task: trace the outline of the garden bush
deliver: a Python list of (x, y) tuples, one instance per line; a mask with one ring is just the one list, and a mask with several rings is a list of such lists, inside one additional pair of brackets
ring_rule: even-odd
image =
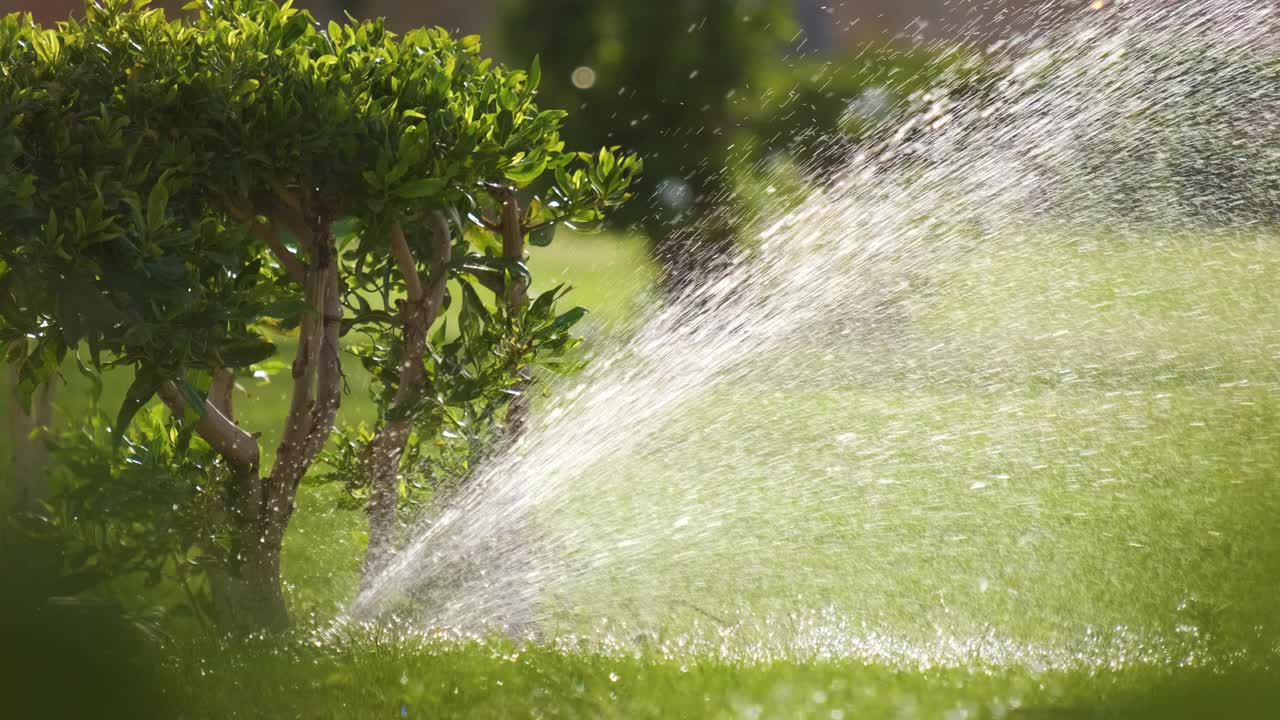
[[(301, 481), (329, 441), (345, 386), (339, 353), (355, 352), (371, 372), (378, 409), (358, 462), (370, 513), (370, 576), (394, 553), (399, 464), (410, 436), (433, 437), (461, 419), (502, 425), (510, 435), (525, 421), (530, 364), (553, 362), (575, 343), (569, 332), (585, 310), (558, 311), (559, 288), (530, 300), (525, 245), (549, 243), (558, 224), (590, 229), (627, 198), (640, 161), (609, 148), (588, 154), (567, 150), (558, 133), (565, 113), (538, 108), (539, 63), (514, 71), (482, 57), (478, 39), (425, 28), (397, 37), (376, 20), (318, 25), (309, 14), (268, 0), (212, 0), (187, 6), (194, 13), (174, 21), (142, 0), (94, 0), (82, 17), (47, 29), (18, 14), (0, 19), (0, 332), (23, 401), (70, 366), (95, 379), (105, 368), (129, 368), (135, 377), (106, 427), (111, 454), (163, 456), (177, 487), (160, 502), (140, 497), (142, 519), (126, 511), (127, 522), (191, 519), (177, 553), (208, 590), (212, 617), (225, 629), (280, 629), (289, 621), (280, 586), (279, 553)], [(280, 353), (279, 337), (296, 337), (296, 352), (287, 366), (293, 389), (273, 453), (235, 417), (236, 378)], [(84, 481), (115, 497), (128, 487), (127, 468), (112, 461)], [(156, 396), (172, 414), (133, 422)], [(462, 304), (456, 332), (445, 331), (443, 310), (453, 302)], [(538, 197), (522, 190), (547, 175)], [(83, 428), (96, 443), (103, 428)]]

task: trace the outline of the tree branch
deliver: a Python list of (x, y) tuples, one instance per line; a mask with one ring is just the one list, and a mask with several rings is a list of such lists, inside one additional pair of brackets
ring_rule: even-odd
[(297, 196), (282, 185), (273, 182), (271, 185), (273, 195), (284, 205), (300, 216), (304, 216), (304, 210)]
[[(503, 258), (512, 262), (522, 262), (524, 258), (524, 239), (525, 229), (522, 224), (519, 203), (514, 191), (505, 188), (502, 192), (502, 217), (501, 230), (503, 245)], [(509, 308), (515, 309), (523, 306), (527, 299), (527, 281), (513, 273), (511, 287), (507, 288), (506, 302)]]
[(392, 416), (381, 425), (371, 441), (364, 462), (363, 473), (370, 486), (369, 517), (369, 543), (364, 570), (364, 582), (366, 586), (386, 564), (394, 553), (398, 490), (397, 475), (401, 458), (413, 426), (413, 419), (398, 411), (417, 397), (425, 372), (423, 364), (429, 332), (443, 306), (452, 244), (448, 222), (442, 213), (436, 212), (431, 215), (433, 235), (430, 258), (428, 262), (428, 283), (424, 289), (415, 260), (398, 223), (392, 225), (392, 249), (404, 278), (409, 297), (401, 306), (403, 352), (399, 369), (398, 385), (391, 404)]
[(314, 348), (318, 343), (322, 311), (321, 300), (320, 274), (313, 267), (307, 275), (304, 285), (305, 302), (310, 311), (304, 318), (299, 333), (298, 346), (292, 366), (292, 388), (290, 406), (272, 470), (273, 479), (292, 474), (299, 463), (303, 442), (311, 430), (312, 391), (315, 375), (315, 364), (312, 360)]
[(395, 220), (390, 227), (391, 241), (391, 250), (405, 283), (408, 300), (410, 304), (421, 303), (423, 296), (423, 287), (416, 267), (416, 263), (399, 222)]
[(340, 401), (341, 369), (338, 343), (342, 318), (336, 250), (328, 223), (320, 220), (308, 242), (311, 257), (304, 284), (305, 301), (309, 310), (300, 330), (298, 351), (292, 367), (293, 385), (290, 407), (270, 478), (270, 487), (263, 499), (264, 512), (276, 520), (286, 519), (292, 512), (297, 489), (305, 473), (314, 462), (331, 433)]
[[(524, 258), (524, 237), (526, 229), (523, 225), (518, 199), (513, 189), (504, 189), (500, 196), (502, 203), (502, 224), (503, 258), (511, 263), (522, 262)], [(506, 442), (514, 443), (527, 431), (531, 409), (529, 398), (525, 391), (531, 382), (528, 367), (522, 367), (516, 373), (517, 381), (512, 389), (519, 392), (511, 398), (506, 417)], [(528, 299), (528, 282), (525, 277), (512, 273), (510, 285), (504, 299), (513, 320), (522, 313)]]
[(339, 340), (341, 328), (342, 310), (339, 294), (339, 271), (335, 259), (331, 257), (322, 282), (322, 297), (319, 340), (313, 362), (317, 363), (315, 400), (312, 410), (311, 427), (304, 450), (303, 461), (308, 468), (318, 455), (333, 429), (340, 403), (342, 372)]
[(270, 224), (259, 223), (254, 212), (243, 202), (229, 196), (224, 198), (224, 204), (229, 214), (237, 221), (249, 226), (252, 233), (270, 249), (288, 275), (301, 284), (305, 281), (306, 269), (304, 263), (282, 243), (279, 237), (278, 227), (279, 221), (272, 219)]
[(247, 202), (229, 195), (223, 195), (222, 200), (227, 212), (238, 222), (245, 224), (253, 224), (254, 214)]
[(433, 235), (428, 270), (428, 285), (424, 288), (415, 259), (398, 222), (393, 223), (391, 230), (391, 246), (406, 285), (408, 298), (401, 311), (403, 326), (404, 358), (401, 364), (399, 385), (392, 405), (403, 405), (422, 377), (422, 360), (425, 353), (426, 339), (442, 307), (448, 279), (448, 266), (451, 258), (452, 242), (448, 222), (441, 212), (432, 212), (431, 217)]
[(265, 226), (255, 223), (252, 227), (253, 232), (268, 246), (288, 275), (296, 281), (301, 284), (305, 281), (306, 272), (305, 265), (296, 255), (288, 249), (280, 239), (275, 220), (271, 225)]
[(235, 384), (234, 373), (225, 368), (217, 368), (213, 374), (213, 378), (208, 395), (208, 401), (233, 423), (232, 395)]
[[(206, 400), (203, 416), (196, 422), (195, 430), (207, 443), (225, 459), (239, 470), (247, 472), (255, 471), (259, 464), (259, 448), (256, 439), (240, 427), (211, 402)], [(169, 381), (162, 384), (157, 393), (175, 415), (183, 415), (186, 410), (186, 401), (174, 382)]]
[(303, 213), (296, 207), (296, 198), (293, 205), (282, 201), (275, 204), (270, 215), (274, 220), (288, 229), (298, 240), (300, 246), (308, 252), (314, 254), (316, 250), (311, 233), (311, 229)]
[(448, 222), (443, 213), (436, 211), (431, 214), (433, 237), (432, 254), (429, 266), (429, 283), (425, 300), (428, 304), (426, 323), (428, 330), (434, 322), (442, 308), (448, 277), (448, 268), (451, 260), (452, 242)]

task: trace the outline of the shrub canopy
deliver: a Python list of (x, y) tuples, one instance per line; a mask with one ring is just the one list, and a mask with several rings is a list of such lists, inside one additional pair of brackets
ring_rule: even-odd
[[(305, 13), (264, 0), (213, 0), (188, 6), (200, 12), (192, 22), (171, 20), (140, 2), (102, 0), (88, 4), (84, 19), (42, 29), (20, 14), (0, 19), (0, 287), (4, 320), (0, 333), (28, 391), (53, 374), (66, 352), (86, 342), (92, 361), (137, 366), (140, 381), (129, 396), (135, 407), (163, 380), (221, 368), (245, 368), (273, 354), (273, 345), (259, 332), (265, 319), (296, 327), (306, 306), (283, 282), (288, 270), (250, 229), (252, 215), (287, 218), (283, 240), (292, 250), (310, 243), (317, 228), (338, 228), (345, 296), (377, 286), (393, 294), (405, 290), (387, 247), (387, 223), (403, 221), (409, 245), (422, 257), (429, 255), (426, 213), (443, 210), (462, 228), (493, 202), (492, 190), (526, 185), (550, 170), (558, 180), (547, 201), (530, 205), (527, 225), (547, 227), (562, 220), (589, 227), (611, 206), (621, 203), (638, 164), (606, 150), (591, 157), (567, 151), (557, 132), (564, 112), (538, 109), (533, 100), (541, 71), (509, 70), (481, 56), (477, 37), (454, 38), (441, 29), (416, 30), (398, 38), (377, 21), (320, 27)], [(492, 234), (468, 231), (455, 236), (454, 271), (526, 272), (504, 260)], [(347, 323), (388, 319), (370, 312)]]

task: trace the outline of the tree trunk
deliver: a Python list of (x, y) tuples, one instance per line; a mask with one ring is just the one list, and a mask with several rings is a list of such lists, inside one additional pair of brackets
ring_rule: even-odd
[(520, 394), (512, 396), (508, 404), (507, 412), (505, 420), (505, 436), (503, 440), (503, 447), (513, 446), (528, 430), (531, 412), (531, 399), (529, 395), (529, 390), (532, 384), (530, 371), (528, 367), (523, 367), (518, 372), (519, 379), (512, 389)]
[(37, 513), (41, 508), (41, 503), (49, 498), (48, 450), (42, 435), (51, 425), (53, 420), (53, 401), (56, 394), (56, 378), (38, 388), (32, 398), (32, 407), (24, 407), (18, 389), (17, 369), (11, 366), (9, 370), (10, 407), (9, 420), (11, 448), (11, 475), (15, 490), (13, 500), (15, 510)]
[[(232, 401), (235, 374), (225, 369), (216, 369), (205, 403), (204, 413), (195, 429), (226, 461), (229, 471), (221, 503), (210, 509), (212, 525), (226, 529), (230, 537), (229, 548), (213, 542), (203, 547), (212, 603), (211, 614), (220, 630), (236, 635), (246, 635), (257, 632), (277, 632), (288, 628), (289, 618), (283, 597), (280, 574), (280, 550), (289, 515), (275, 512), (272, 491), (278, 485), (260, 475), (258, 442), (235, 422)], [(173, 383), (165, 383), (157, 393), (175, 414), (182, 415), (186, 413), (186, 400)]]
[(389, 408), (392, 419), (387, 419), (369, 445), (363, 470), (370, 487), (370, 499), (367, 509), (369, 520), (369, 543), (364, 564), (361, 588), (362, 593), (390, 563), (395, 554), (398, 524), (397, 511), (399, 496), (399, 465), (413, 427), (413, 418), (402, 415), (406, 405), (416, 401), (425, 380), (424, 360), (429, 332), (443, 306), (452, 244), (448, 222), (441, 213), (432, 215), (433, 244), (431, 256), (428, 260), (428, 282), (424, 284), (399, 222), (392, 225), (391, 247), (405, 281), (407, 298), (401, 307), (403, 349), (396, 392)]
[[(290, 623), (280, 576), (280, 553), (301, 480), (315, 460), (332, 431), (341, 398), (340, 334), (342, 314), (336, 244), (328, 221), (322, 216), (308, 224), (295, 199), (281, 192), (281, 206), (274, 209), (269, 224), (259, 224), (245, 204), (228, 200), (228, 211), (250, 227), (276, 255), (286, 273), (302, 285), (306, 304), (313, 310), (304, 319), (292, 368), (292, 397), (271, 474), (261, 474), (259, 441), (235, 422), (231, 402), (234, 374), (225, 369), (217, 370), (195, 430), (226, 461), (231, 473), (215, 525), (225, 526), (231, 537), (230, 548), (207, 547), (214, 619), (221, 629), (238, 634), (284, 631)], [(187, 401), (172, 381), (161, 385), (157, 393), (176, 415), (184, 415)], [(310, 263), (305, 263), (279, 240), (278, 232), (281, 227), (292, 229), (309, 254)]]
[[(521, 438), (528, 428), (531, 405), (527, 392), (531, 385), (529, 368), (523, 367), (517, 372), (519, 380), (513, 389), (520, 393), (512, 397), (507, 409), (504, 444), (513, 444)], [(524, 228), (517, 198), (513, 192), (503, 201), (501, 221), (504, 259), (513, 262), (525, 262)], [(511, 286), (507, 288), (506, 305), (513, 318), (523, 312), (528, 300), (528, 282), (523, 278), (513, 274)]]
[(369, 446), (366, 472), (370, 486), (370, 499), (367, 509), (369, 521), (369, 541), (363, 570), (362, 591), (390, 564), (396, 550), (397, 511), (399, 495), (399, 463), (412, 428), (408, 420), (390, 421), (378, 432)]
[(240, 543), (239, 557), (211, 568), (209, 574), (213, 618), (222, 631), (242, 636), (260, 632), (281, 632), (289, 627), (289, 615), (283, 596), (280, 569), (280, 556), (283, 527), (277, 531), (269, 531), (261, 542)]
[[(503, 599), (497, 613), (486, 619), (498, 624), (514, 637), (521, 639), (538, 636), (533, 601), (534, 588), (528, 573), (532, 566), (530, 520), (524, 499), (511, 495), (510, 505), (505, 511), (506, 517), (504, 533), (506, 546), (498, 565), (490, 569), (495, 588)], [(504, 433), (496, 450), (503, 453), (511, 452), (529, 430), (532, 404), (529, 392), (533, 385), (530, 367), (524, 366), (517, 371), (517, 380), (512, 389), (518, 392), (509, 402), (505, 419)], [(504, 199), (502, 210), (503, 257), (512, 262), (525, 262), (525, 229), (516, 195), (512, 193)], [(508, 311), (514, 320), (523, 314), (528, 303), (528, 281), (512, 273), (512, 280), (505, 299)]]

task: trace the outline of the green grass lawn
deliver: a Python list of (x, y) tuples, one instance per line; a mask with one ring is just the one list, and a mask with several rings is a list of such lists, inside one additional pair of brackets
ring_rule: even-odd
[[(845, 718), (1270, 717), (1280, 698), (1273, 666), (1280, 639), (1280, 250), (1273, 237), (1139, 241), (1105, 237), (982, 247), (936, 266), (893, 326), (866, 334), (814, 336), (801, 351), (752, 360), (747, 383), (711, 388), (679, 409), (639, 452), (591, 470), (558, 511), (536, 518), (550, 537), (575, 537), (569, 558), (606, 557), (595, 571), (548, 585), (545, 603), (557, 642), (517, 647), (503, 640), (413, 642), (351, 629), (244, 648), (183, 644), (188, 656), (176, 663), (178, 717), (784, 717)], [(364, 541), (362, 513), (336, 510), (333, 488), (305, 486), (285, 550), (284, 571), (294, 612), (322, 624), (350, 601)], [(593, 238), (560, 242), (532, 258), (540, 288), (570, 278), (575, 302), (597, 310), (588, 339), (637, 317), (650, 300), (651, 271), (637, 242)], [(254, 389), (245, 417), (273, 415), (284, 389), (274, 384)], [(574, 634), (603, 624), (617, 633), (618, 645), (574, 645)], [(826, 639), (807, 619), (824, 614), (847, 623)], [(769, 622), (722, 628), (707, 613)], [(680, 639), (709, 639), (704, 651), (679, 648)], [(359, 416), (360, 401), (351, 400), (343, 417)]]
[(302, 640), (289, 646), (204, 649), (172, 696), (178, 718), (531, 718), (805, 718), (844, 720), (853, 718), (1034, 719), (1101, 718), (1167, 720), (1175, 718), (1268, 718), (1280, 700), (1280, 687), (1266, 671), (1223, 672), (1173, 667), (1059, 671), (1009, 667), (911, 669), (852, 661), (771, 661), (741, 664), (706, 659), (672, 658), (649, 652), (597, 655), (497, 640), (484, 643), (408, 642), (362, 636), (327, 640), (318, 647)]

